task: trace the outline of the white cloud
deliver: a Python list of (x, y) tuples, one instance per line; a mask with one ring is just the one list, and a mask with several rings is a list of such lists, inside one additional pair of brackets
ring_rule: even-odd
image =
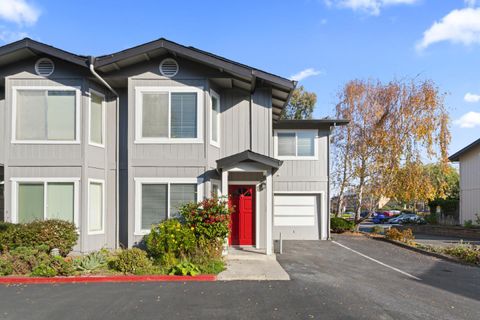
[(460, 126), (462, 128), (474, 128), (478, 126), (480, 126), (480, 112), (476, 112), (472, 111), (465, 114), (458, 119), (454, 121), (455, 124)]
[(379, 15), (383, 7), (397, 5), (410, 5), (419, 2), (419, 0), (325, 0), (326, 5), (329, 6), (335, 5), (341, 8), (346, 8), (351, 9), (355, 11), (359, 11), (368, 13), (372, 15)]
[(476, 94), (469, 93), (465, 94), (464, 99), (466, 102), (473, 103), (480, 102), (480, 95)]
[(24, 0), (0, 0), (0, 19), (1, 19), (19, 24), (26, 24), (30, 25), (35, 24), (38, 19), (40, 12), (38, 8)]
[(316, 70), (313, 68), (308, 68), (306, 69), (301, 71), (295, 74), (290, 77), (291, 80), (300, 81), (312, 76), (316, 76), (321, 74), (324, 72), (317, 70)]
[(466, 8), (462, 9), (454, 10), (442, 18), (440, 22), (435, 22), (429, 29), (424, 32), (422, 40), (417, 45), (417, 50), (422, 50), (435, 43), (446, 41), (454, 43), (460, 43), (465, 45), (480, 44), (480, 8)]
[(27, 37), (27, 33), (23, 32), (16, 31), (0, 30), (0, 42), (4, 42), (8, 43), (11, 42)]

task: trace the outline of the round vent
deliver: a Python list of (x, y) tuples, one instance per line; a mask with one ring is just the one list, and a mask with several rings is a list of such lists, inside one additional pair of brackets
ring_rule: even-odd
[(47, 58), (41, 58), (36, 62), (35, 66), (35, 70), (38, 75), (47, 77), (51, 75), (54, 71), (54, 65), (53, 61)]
[(175, 76), (178, 72), (179, 68), (178, 64), (174, 59), (168, 58), (163, 60), (160, 64), (159, 68), (160, 72), (163, 76), (170, 77), (171, 77)]

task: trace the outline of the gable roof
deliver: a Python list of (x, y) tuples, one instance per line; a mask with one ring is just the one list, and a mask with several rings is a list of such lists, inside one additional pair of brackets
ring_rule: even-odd
[(40, 54), (46, 54), (59, 59), (84, 67), (88, 68), (88, 57), (71, 53), (66, 51), (28, 38), (23, 39), (0, 47), (0, 66), (4, 65), (23, 59)]
[(449, 160), (453, 162), (456, 162), (460, 160), (460, 157), (474, 148), (480, 145), (480, 139), (477, 139), (477, 140), (470, 144), (454, 154), (449, 157)]
[(144, 56), (147, 60), (149, 53), (163, 48), (169, 52), (184, 56), (193, 60), (210, 65), (241, 77), (251, 77), (252, 75), (288, 89), (293, 89), (296, 82), (237, 62), (199, 49), (191, 46), (185, 46), (163, 38), (156, 40), (130, 48), (114, 53), (97, 57), (95, 66), (101, 70), (106, 66), (133, 58), (137, 56)]
[(274, 122), (279, 120), (282, 110), (288, 102), (297, 82), (220, 56), (192, 47), (188, 47), (163, 38), (146, 43), (114, 53), (96, 57), (87, 56), (74, 54), (39, 42), (28, 38), (23, 39), (0, 47), (0, 66), (40, 54), (45, 54), (88, 68), (91, 60), (94, 64), (95, 69), (105, 74), (133, 64), (142, 62), (163, 54), (169, 54), (182, 57), (217, 69), (230, 75), (234, 84), (239, 87), (253, 91), (260, 81), (272, 88), (272, 110)]
[(226, 167), (229, 167), (241, 162), (247, 161), (251, 161), (259, 163), (277, 170), (283, 163), (283, 161), (261, 154), (254, 152), (250, 150), (245, 150), (245, 151), (229, 156), (216, 160), (218, 169), (222, 169)]

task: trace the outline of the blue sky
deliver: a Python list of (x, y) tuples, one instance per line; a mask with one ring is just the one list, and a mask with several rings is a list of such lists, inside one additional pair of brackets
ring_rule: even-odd
[(332, 116), (337, 93), (346, 82), (354, 78), (387, 80), (416, 77), (435, 80), (442, 92), (447, 92), (446, 103), (452, 119), (451, 129), (453, 138), (449, 151), (454, 152), (480, 137), (480, 1), (470, 0), (315, 0), (173, 1), (128, 1), (118, 0), (94, 1), (0, 0), (0, 43), (7, 43), (26, 36), (75, 53), (97, 55), (113, 52), (162, 37), (187, 45), (191, 45), (285, 77), (304, 75), (299, 83), (318, 95), (315, 117)]

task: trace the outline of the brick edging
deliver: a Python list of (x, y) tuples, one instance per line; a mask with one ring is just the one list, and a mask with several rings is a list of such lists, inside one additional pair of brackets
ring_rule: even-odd
[(142, 275), (138, 276), (132, 275), (115, 275), (113, 276), (83, 276), (61, 277), (34, 277), (10, 276), (0, 277), (0, 284), (45, 284), (68, 283), (93, 283), (124, 282), (185, 282), (216, 281), (216, 275), (183, 276), (155, 275)]

